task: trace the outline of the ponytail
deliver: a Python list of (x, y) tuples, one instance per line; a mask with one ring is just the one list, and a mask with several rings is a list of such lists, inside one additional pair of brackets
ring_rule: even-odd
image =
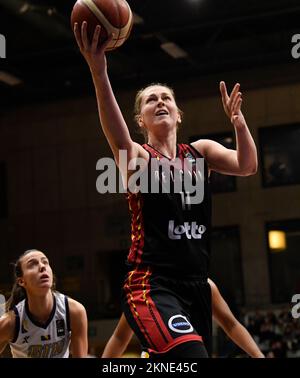
[(13, 309), (14, 305), (15, 306), (24, 299), (28, 298), (27, 297), (25, 289), (22, 287), (16, 282), (15, 282), (12, 289), (11, 294), (9, 298), (6, 303), (5, 308), (6, 312), (7, 312)]
[(15, 306), (22, 300), (27, 298), (26, 290), (21, 286), (18, 283), (18, 279), (23, 276), (22, 265), (21, 267), (22, 258), (29, 253), (35, 251), (35, 249), (29, 249), (31, 250), (26, 250), (18, 259), (15, 263), (12, 263), (14, 270), (14, 283), (10, 296), (5, 305), (5, 310), (8, 311), (12, 310), (14, 306)]

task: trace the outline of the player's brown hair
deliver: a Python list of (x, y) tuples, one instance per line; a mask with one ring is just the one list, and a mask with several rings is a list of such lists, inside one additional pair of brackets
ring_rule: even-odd
[[(18, 304), (22, 300), (27, 298), (27, 294), (25, 289), (21, 286), (18, 283), (18, 279), (23, 276), (22, 265), (22, 259), (28, 254), (35, 251), (39, 251), (36, 249), (29, 249), (31, 250), (27, 250), (21, 255), (20, 255), (16, 262), (12, 264), (14, 268), (14, 282), (9, 299), (7, 301), (5, 307), (6, 307), (6, 311), (8, 311), (12, 310), (14, 306)], [(53, 274), (53, 279), (52, 290), (55, 290), (56, 280), (55, 281), (55, 276)]]

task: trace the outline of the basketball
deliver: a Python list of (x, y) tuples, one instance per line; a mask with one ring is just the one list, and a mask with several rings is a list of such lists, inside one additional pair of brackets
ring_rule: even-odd
[(89, 41), (91, 41), (97, 24), (101, 26), (101, 32), (99, 38), (99, 44), (102, 44), (110, 34), (114, 34), (113, 38), (106, 47), (106, 51), (113, 50), (122, 45), (128, 38), (132, 27), (133, 19), (132, 13), (128, 3), (124, 0), (77, 0), (73, 8), (71, 16), (71, 25), (74, 30), (74, 23), (77, 22), (80, 28), (83, 21), (87, 21), (87, 32)]

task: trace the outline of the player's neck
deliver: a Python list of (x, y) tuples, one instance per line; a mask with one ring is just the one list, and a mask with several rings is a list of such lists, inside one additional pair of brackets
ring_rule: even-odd
[(43, 323), (47, 322), (53, 308), (54, 302), (53, 298), (53, 294), (51, 290), (49, 290), (47, 294), (42, 296), (29, 296), (28, 299), (28, 306), (31, 316), (37, 321), (41, 323)]
[(176, 134), (171, 135), (170, 133), (167, 137), (161, 138), (157, 137), (153, 135), (149, 135), (148, 142), (148, 144), (165, 156), (169, 157), (170, 159), (174, 159), (176, 156), (176, 148), (177, 138)]

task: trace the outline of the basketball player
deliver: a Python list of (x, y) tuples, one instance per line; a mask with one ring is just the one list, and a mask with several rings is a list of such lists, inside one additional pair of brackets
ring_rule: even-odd
[[(223, 330), (233, 342), (246, 352), (251, 358), (264, 358), (264, 356), (246, 328), (237, 320), (231, 311), (214, 282), (210, 279), (208, 279), (208, 283), (210, 284), (212, 296), (212, 311), (213, 317), (216, 322)], [(129, 343), (133, 335), (133, 333), (123, 313), (113, 334), (109, 340), (103, 352), (102, 358), (121, 358)], [(144, 351), (141, 356), (149, 355)]]
[(15, 281), (10, 298), (7, 303), (7, 311), (0, 319), (0, 354), (8, 343), (13, 357), (18, 358), (64, 358), (69, 357), (69, 346), (71, 341), (72, 357), (87, 357), (87, 318), (85, 308), (78, 302), (54, 290), (53, 273), (47, 257), (43, 252), (33, 249), (25, 252), (20, 256), (15, 265)]
[[(156, 193), (128, 190), (127, 196), (132, 217), (132, 243), (128, 257), (129, 271), (124, 284), (123, 310), (127, 320), (143, 346), (154, 355), (166, 355), (173, 358), (194, 358), (209, 357), (211, 350), (211, 290), (207, 281), (210, 249), (211, 209), (211, 200), (208, 179), (210, 170), (232, 175), (247, 176), (254, 174), (257, 169), (257, 154), (255, 145), (241, 110), (242, 99), (239, 84), (235, 85), (229, 97), (224, 82), (220, 83), (223, 107), (235, 130), (237, 150), (228, 149), (211, 140), (199, 140), (191, 144), (177, 144), (177, 127), (182, 121), (182, 115), (177, 106), (173, 90), (167, 86), (159, 84), (151, 85), (138, 92), (135, 105), (135, 118), (139, 126), (147, 135), (147, 144), (141, 145), (133, 141), (112, 90), (107, 71), (105, 48), (111, 37), (99, 47), (98, 43), (101, 26), (96, 26), (92, 42), (87, 39), (87, 23), (83, 22), (81, 28), (75, 23), (74, 32), (80, 50), (89, 65), (95, 87), (101, 125), (122, 175), (125, 180), (131, 178), (135, 171), (128, 171), (127, 166), (119, 157), (120, 150), (125, 151), (129, 162), (138, 158), (147, 173), (152, 162), (162, 160), (167, 168), (175, 161), (181, 166), (175, 168), (177, 174), (187, 173), (203, 184), (203, 199), (201, 203), (191, 204), (190, 193), (183, 187), (182, 192)], [(196, 162), (204, 159), (204, 170), (199, 174), (196, 168)], [(192, 171), (186, 170), (185, 163), (187, 159), (192, 165)], [(164, 180), (158, 171), (159, 185), (164, 186)], [(151, 177), (157, 173), (150, 170)]]

